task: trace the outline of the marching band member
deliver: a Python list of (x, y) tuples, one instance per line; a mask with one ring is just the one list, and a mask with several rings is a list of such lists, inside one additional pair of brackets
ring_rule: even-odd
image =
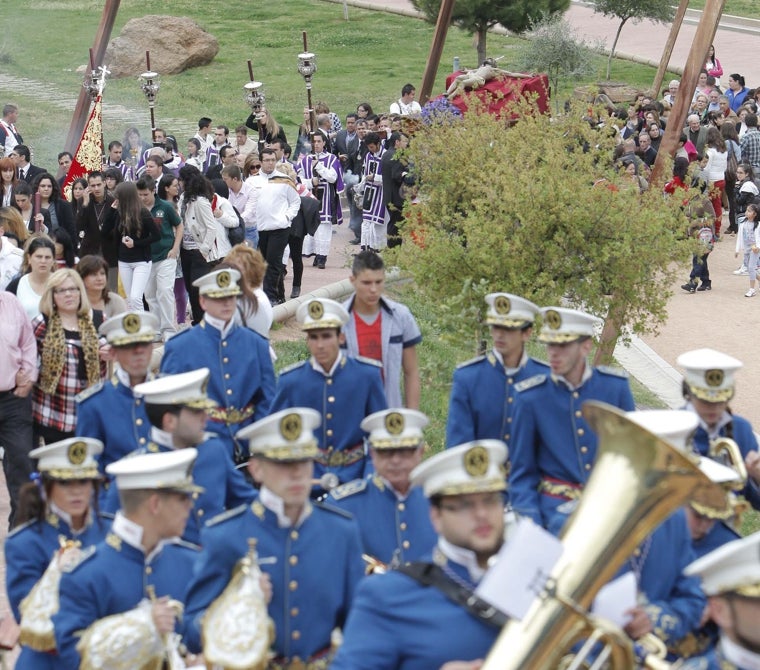
[(339, 349), (344, 339), (341, 328), (349, 319), (348, 313), (339, 303), (328, 299), (312, 299), (300, 305), (295, 316), (306, 336), (311, 358), (291, 366), (281, 371), (272, 411), (293, 407), (311, 407), (322, 414), (321, 427), (317, 434), (318, 453), (315, 458), (315, 475), (318, 479), (326, 473), (334, 473), (343, 484), (364, 475), (367, 461), (364, 446), (364, 432), (360, 425), (365, 416), (387, 408), (379, 364), (375, 360), (359, 357), (349, 357)]
[(635, 409), (627, 377), (624, 372), (604, 367), (591, 367), (586, 360), (593, 346), (594, 327), (599, 321), (596, 317), (578, 310), (555, 307), (542, 308), (543, 325), (538, 337), (546, 344), (551, 373), (534, 376), (517, 384), (512, 435), (510, 442), (511, 468), (509, 483), (511, 502), (516, 513), (528, 517), (554, 534), (558, 534), (579, 497), (596, 458), (597, 437), (583, 417), (581, 407), (588, 400), (600, 400), (626, 411)]
[(238, 284), (240, 273), (233, 269), (224, 269), (208, 273), (192, 283), (199, 289), (201, 306), (206, 313), (201, 322), (171, 338), (166, 344), (160, 372), (171, 374), (190, 371), (204, 366), (210, 369), (208, 395), (217, 404), (209, 412), (208, 431), (217, 433), (235, 457), (244, 457), (243, 450), (235, 442), (235, 434), (237, 430), (269, 414), (275, 387), (275, 377), (267, 340), (256, 332), (235, 324), (236, 302), (241, 290)]
[(367, 440), (375, 473), (347, 483), (332, 490), (328, 502), (352, 514), (359, 525), (364, 553), (384, 564), (399, 565), (420, 558), (432, 550), (437, 538), (429, 518), (429, 506), (421, 488), (411, 485), (410, 472), (421, 463), (425, 444), (422, 430), (430, 421), (425, 415), (415, 410), (400, 408), (373, 413), (362, 421), (361, 428), (369, 434)]
[(760, 455), (753, 429), (749, 421), (730, 410), (729, 403), (735, 392), (735, 374), (743, 365), (735, 358), (708, 348), (686, 352), (678, 357), (677, 363), (684, 371), (683, 388), (686, 401), (686, 409), (696, 413), (699, 419), (699, 425), (694, 436), (694, 448), (700, 455), (714, 457), (710, 452), (711, 443), (722, 438), (728, 438), (735, 441), (739, 448), (747, 470), (748, 478), (743, 494), (755, 509), (760, 509)]
[[(97, 439), (74, 437), (33, 450), (29, 457), (39, 459), (36, 480), (22, 487), (16, 528), (7, 537), (4, 548), (6, 565), (6, 585), (9, 601), (14, 617), (22, 624), (21, 653), (15, 667), (42, 670), (55, 667), (55, 641), (51, 620), (52, 610), (46, 609), (44, 605), (58, 604), (59, 557), (65, 546), (76, 546), (85, 549), (103, 540), (111, 523), (111, 519), (98, 514), (93, 505), (100, 476), (96, 459), (104, 445)], [(39, 591), (39, 597), (31, 596), (32, 590)], [(56, 564), (51, 569), (51, 559)]]
[(427, 562), (413, 563), (384, 574), (368, 576), (359, 586), (344, 634), (344, 640), (330, 670), (436, 670), (449, 661), (467, 662), (459, 667), (477, 668), (488, 652), (507, 618), (474, 596), (473, 591), (485, 572), (489, 561), (500, 549), (504, 536), (504, 491), (506, 487), (502, 467), (507, 458), (507, 449), (502, 442), (487, 440), (472, 442), (443, 451), (426, 460), (412, 472), (412, 484), (423, 488), (424, 495), (430, 500), (430, 517), (439, 539)]
[(170, 599), (183, 603), (198, 549), (180, 540), (192, 506), (193, 494), (201, 490), (193, 482), (190, 472), (198, 452), (193, 447), (159, 454), (143, 454), (122, 459), (108, 466), (106, 473), (114, 477), (119, 491), (121, 507), (105, 540), (89, 550), (78, 565), (62, 575), (60, 585), (60, 609), (53, 618), (58, 651), (56, 667), (65, 670), (81, 667), (93, 667), (87, 664), (97, 659), (102, 667), (148, 667), (149, 659), (158, 664), (167, 651), (163, 640), (174, 632), (178, 609)]
[(757, 670), (760, 666), (760, 630), (757, 623), (760, 618), (760, 562), (758, 558), (760, 551), (760, 532), (726, 544), (696, 561), (687, 567), (687, 573), (701, 578), (703, 589), (708, 598), (708, 613), (720, 628), (720, 639), (717, 647), (705, 656), (689, 660), (684, 667), (690, 670)]
[(314, 430), (320, 423), (319, 413), (310, 408), (293, 408), (278, 412), (241, 430), (238, 437), (248, 441), (250, 451), (249, 472), (261, 486), (258, 500), (209, 520), (202, 534), (202, 552), (189, 586), (185, 619), (187, 626), (185, 642), (191, 651), (200, 652), (202, 619), (207, 609), (224, 590), (238, 560), (247, 554), (249, 538), (255, 537), (262, 570), (271, 577), (273, 595), (268, 610), (275, 627), (274, 658), (266, 667), (271, 670), (299, 667), (320, 670), (328, 667), (331, 656), (331, 634), (334, 628), (342, 626), (349, 611), (356, 586), (363, 574), (360, 537), (356, 522), (342, 510), (309, 501), (315, 460), (318, 452)]
[(103, 442), (104, 448), (98, 459), (100, 472), (104, 472), (107, 465), (146, 445), (149, 438), (150, 427), (142, 399), (134, 393), (134, 387), (148, 378), (154, 339), (157, 335), (158, 319), (152, 314), (140, 311), (127, 311), (109, 318), (101, 326), (99, 331), (111, 347), (118, 366), (110, 380), (102, 381), (88, 388), (77, 396), (77, 417), (76, 434), (96, 438)]
[[(199, 545), (202, 527), (207, 519), (252, 500), (256, 492), (236, 468), (227, 448), (218, 437), (205, 432), (208, 409), (216, 404), (209, 399), (205, 390), (208, 383), (209, 369), (202, 368), (191, 372), (161, 377), (135, 386), (135, 392), (142, 397), (151, 427), (149, 442), (135, 453), (169, 452), (194, 447), (199, 451), (193, 467), (193, 480), (203, 489), (193, 493), (194, 505), (182, 536), (185, 541)], [(115, 512), (118, 508), (118, 487), (114, 486), (109, 491), (104, 509)]]
[(508, 293), (492, 293), (486, 296), (488, 307), (486, 317), (493, 345), (491, 351), (459, 365), (454, 371), (446, 430), (446, 444), (455, 445), (478, 439), (499, 439), (509, 445), (514, 414), (515, 384), (539, 374), (548, 375), (550, 370), (547, 364), (528, 356), (524, 347), (532, 335), (534, 321), (540, 309), (528, 300)]

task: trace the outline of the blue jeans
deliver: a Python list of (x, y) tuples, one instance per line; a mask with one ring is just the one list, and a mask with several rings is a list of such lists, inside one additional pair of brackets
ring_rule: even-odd
[(251, 227), (245, 227), (245, 239), (249, 246), (255, 249), (257, 249), (259, 245), (259, 234), (258, 230), (255, 225)]
[(709, 283), (710, 279), (707, 259), (709, 254), (705, 254), (701, 256), (693, 255), (692, 264), (692, 270), (690, 274), (690, 279), (693, 281), (697, 279), (704, 283)]

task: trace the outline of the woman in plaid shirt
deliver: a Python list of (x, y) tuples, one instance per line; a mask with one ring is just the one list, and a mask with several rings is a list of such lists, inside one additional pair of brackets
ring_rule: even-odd
[(105, 364), (100, 361), (97, 328), (103, 320), (102, 312), (92, 311), (81, 279), (75, 270), (67, 268), (54, 272), (47, 283), (40, 302), (40, 314), (31, 322), (37, 342), (40, 365), (39, 377), (34, 387), (32, 399), (34, 428), (34, 446), (39, 445), (41, 437), (46, 444), (74, 436), (76, 421), (76, 395), (86, 388), (99, 382), (106, 374)]

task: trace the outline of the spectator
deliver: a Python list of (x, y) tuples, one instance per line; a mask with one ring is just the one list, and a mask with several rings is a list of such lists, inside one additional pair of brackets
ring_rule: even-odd
[(55, 247), (53, 241), (48, 237), (44, 235), (31, 238), (25, 246), (23, 262), (23, 274), (9, 283), (7, 290), (17, 296), (28, 316), (30, 323), (40, 312), (40, 303), (48, 280), (55, 269)]
[(118, 294), (109, 290), (107, 279), (108, 265), (101, 255), (86, 255), (80, 259), (76, 266), (76, 270), (82, 279), (88, 300), (93, 310), (102, 312), (105, 319), (127, 311), (126, 301)]
[(41, 440), (47, 444), (65, 439), (73, 436), (76, 424), (76, 395), (105, 376), (105, 366), (100, 362), (97, 328), (103, 320), (102, 312), (92, 312), (81, 278), (75, 270), (63, 269), (51, 274), (40, 302), (40, 314), (32, 322), (40, 358), (39, 378), (33, 389), (32, 401), (34, 425), (34, 446), (39, 445)]

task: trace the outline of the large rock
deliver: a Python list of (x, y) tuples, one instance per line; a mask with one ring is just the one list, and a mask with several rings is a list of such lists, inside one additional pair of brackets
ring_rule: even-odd
[(186, 69), (210, 63), (219, 51), (218, 41), (194, 21), (185, 17), (157, 15), (148, 15), (140, 18), (131, 19), (123, 28), (120, 35), (110, 42), (103, 62), (109, 67), (112, 77), (136, 76), (146, 71), (146, 51), (150, 51), (150, 68), (161, 75), (180, 73)]

